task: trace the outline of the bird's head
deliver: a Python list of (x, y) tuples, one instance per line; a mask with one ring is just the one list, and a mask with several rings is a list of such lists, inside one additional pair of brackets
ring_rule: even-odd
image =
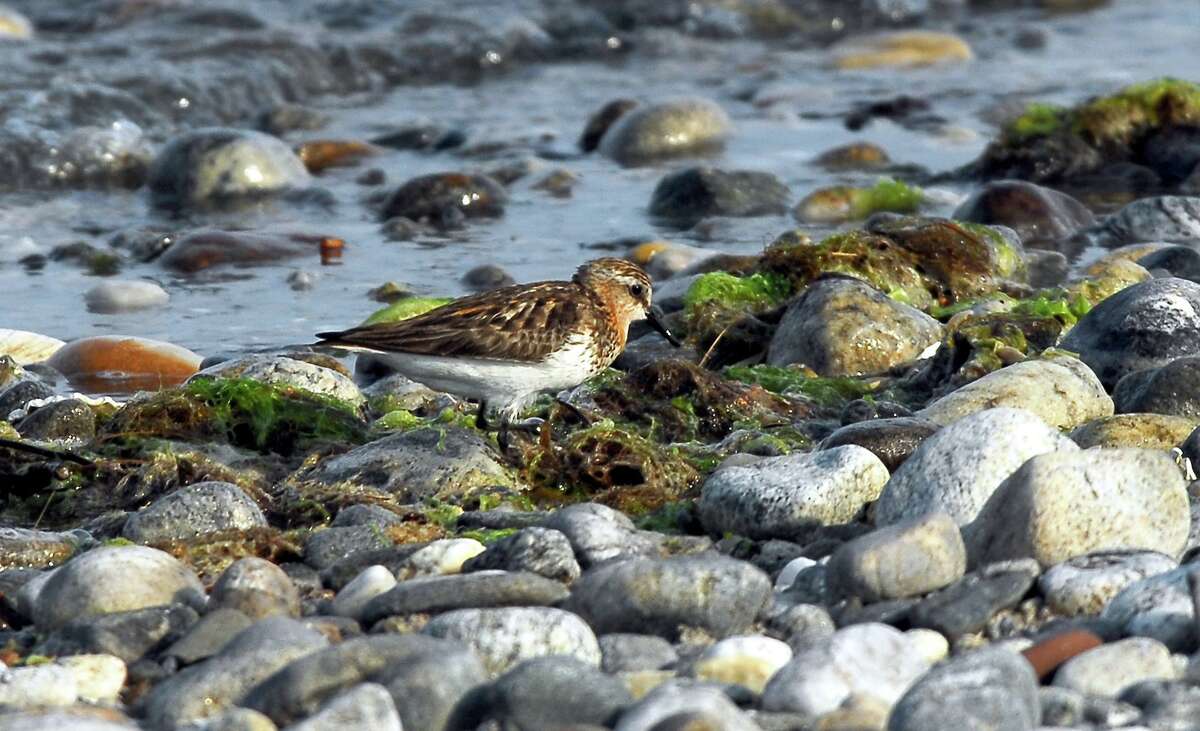
[(595, 292), (614, 309), (620, 322), (626, 327), (629, 323), (645, 319), (673, 345), (680, 346), (680, 341), (668, 331), (661, 321), (661, 311), (652, 305), (652, 285), (649, 277), (644, 270), (634, 263), (618, 258), (601, 258), (586, 263), (579, 268), (573, 278), (574, 282)]

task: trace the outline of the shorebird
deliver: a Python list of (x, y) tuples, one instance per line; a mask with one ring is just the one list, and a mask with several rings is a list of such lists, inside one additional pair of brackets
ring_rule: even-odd
[(490, 408), (499, 410), (502, 430), (515, 420), (523, 408), (540, 393), (570, 388), (605, 370), (625, 348), (629, 324), (644, 319), (676, 347), (680, 342), (664, 327), (659, 310), (651, 305), (652, 289), (648, 275), (637, 265), (623, 259), (601, 258), (581, 265), (570, 281), (548, 281), (515, 285), (459, 299), (418, 316), (398, 322), (369, 325), (336, 332), (318, 333), (323, 345), (372, 353), (405, 376), (438, 390), (479, 402), (477, 424), (487, 429)]

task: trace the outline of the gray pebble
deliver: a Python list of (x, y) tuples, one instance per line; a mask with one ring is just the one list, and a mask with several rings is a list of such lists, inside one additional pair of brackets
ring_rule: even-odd
[(180, 488), (156, 500), (148, 506), (129, 516), (122, 530), (123, 537), (138, 543), (189, 539), (200, 535), (226, 530), (244, 530), (265, 526), (267, 522), (260, 508), (242, 489), (230, 483), (209, 480)]

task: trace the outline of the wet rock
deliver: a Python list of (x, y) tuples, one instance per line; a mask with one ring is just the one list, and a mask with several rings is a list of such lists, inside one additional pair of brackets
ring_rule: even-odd
[(975, 192), (955, 210), (952, 218), (965, 221), (1006, 226), (1017, 232), (1024, 244), (1051, 248), (1053, 243), (1065, 240), (1078, 231), (1095, 225), (1095, 217), (1087, 207), (1073, 197), (1053, 189), (1018, 180), (1002, 180), (989, 182)]
[(599, 633), (620, 632), (643, 632), (673, 637), (680, 626), (699, 627), (719, 638), (744, 631), (752, 624), (770, 595), (771, 584), (766, 575), (748, 563), (713, 555), (659, 559), (636, 559), (612, 562), (589, 570), (576, 583), (566, 606), (580, 615)]
[(319, 252), (319, 246), (323, 237), (307, 234), (293, 234), (203, 229), (180, 237), (157, 260), (158, 264), (167, 269), (184, 274), (193, 274), (221, 265), (249, 266), (264, 264), (305, 256), (315, 257)]
[(413, 178), (402, 185), (392, 193), (384, 204), (381, 215), (383, 220), (400, 217), (419, 222), (429, 222), (435, 225), (448, 227), (460, 218), (495, 218), (503, 215), (508, 196), (502, 185), (488, 176), (480, 174), (439, 173)]
[(569, 594), (562, 584), (531, 573), (496, 571), (487, 571), (455, 576), (441, 576), (407, 580), (367, 603), (363, 610), (364, 622), (371, 623), (388, 616), (418, 613), (433, 613), (456, 609), (511, 606), (539, 606), (555, 604), (567, 598)]
[(619, 118), (638, 105), (637, 100), (620, 98), (608, 102), (593, 114), (587, 121), (578, 142), (579, 149), (585, 153), (594, 151), (598, 146), (601, 139), (608, 130)]
[(941, 340), (943, 328), (938, 321), (914, 308), (896, 301), (873, 287), (854, 279), (836, 278), (816, 281), (796, 300), (789, 305), (769, 346), (767, 361), (771, 365), (805, 364), (822, 376), (861, 375), (883, 373), (894, 366), (915, 360), (927, 349)]
[(511, 275), (501, 267), (494, 265), (481, 265), (472, 268), (464, 274), (461, 281), (470, 288), (477, 291), (485, 291), (513, 285), (515, 281)]
[(733, 126), (727, 114), (715, 102), (699, 98), (674, 100), (642, 106), (620, 116), (602, 136), (599, 143), (599, 152), (625, 166), (646, 164), (662, 159), (706, 154), (720, 149), (732, 132)]
[(134, 392), (140, 390), (152, 390), (177, 385), (196, 372), (202, 359), (199, 355), (177, 345), (143, 338), (119, 336), (92, 336), (70, 342), (57, 351), (47, 362), (77, 387), (92, 392)]
[(1020, 362), (993, 372), (938, 399), (916, 414), (935, 422), (945, 425), (987, 408), (1010, 407), (1033, 412), (1049, 425), (1061, 429), (1070, 429), (1093, 419), (1113, 414), (1113, 403), (1104, 388), (1108, 383), (1092, 363), (1065, 356), (1056, 357)]
[(76, 558), (54, 572), (37, 595), (35, 615), (39, 627), (45, 630), (54, 630), (77, 618), (141, 609), (152, 606), (181, 603), (198, 609), (204, 607), (205, 595), (202, 586), (192, 571), (165, 552), (138, 546), (113, 546), (96, 548)]
[(927, 31), (909, 31), (905, 30), (854, 36), (833, 46), (830, 50), (834, 66), (840, 69), (862, 69), (883, 67), (900, 68), (910, 68), (948, 62), (959, 62), (969, 60), (974, 57), (966, 41), (958, 36), (946, 33)]
[(365, 403), (365, 398), (352, 379), (332, 369), (284, 356), (249, 356), (228, 361), (206, 368), (195, 375), (193, 379), (207, 378), (248, 379), (281, 387), (298, 389), (334, 399), (358, 408)]
[(794, 217), (801, 223), (837, 225), (846, 221), (866, 219), (876, 213), (884, 212), (910, 214), (918, 212), (927, 198), (921, 189), (890, 178), (883, 178), (874, 185), (869, 187), (838, 185), (818, 188), (804, 197), (792, 210)]
[(1072, 558), (1049, 569), (1038, 578), (1039, 589), (1049, 606), (1058, 613), (1065, 615), (1096, 615), (1123, 589), (1136, 581), (1173, 570), (1179, 565), (1173, 558), (1160, 553), (1145, 551), (1120, 550), (1096, 552)]
[(315, 467), (289, 479), (293, 484), (306, 481), (327, 485), (342, 482), (391, 492), (401, 503), (416, 502), (431, 498), (446, 499), (462, 496), (474, 488), (515, 485), (515, 481), (487, 443), (476, 433), (454, 428), (437, 429), (429, 428), (393, 434), (322, 462)]
[(39, 649), (44, 655), (57, 656), (88, 654), (101, 654), (115, 656), (126, 662), (131, 663), (175, 640), (197, 621), (197, 614), (191, 607), (175, 604), (76, 619), (61, 626), (48, 635)]
[(236, 609), (252, 619), (260, 619), (277, 615), (296, 617), (300, 616), (300, 598), (298, 590), (288, 575), (274, 563), (257, 557), (246, 557), (235, 562), (224, 571), (213, 587), (209, 603), (211, 608), (221, 608)]
[(660, 181), (653, 192), (648, 210), (651, 215), (685, 228), (704, 218), (712, 216), (749, 217), (786, 213), (790, 197), (787, 186), (771, 173), (738, 170), (730, 171), (707, 167), (692, 167), (669, 174)]
[(355, 166), (363, 162), (365, 158), (379, 154), (380, 150), (372, 145), (356, 140), (340, 140), (325, 139), (305, 141), (296, 147), (296, 153), (310, 173), (317, 174), (331, 167)]
[(929, 663), (914, 652), (914, 647), (903, 633), (887, 625), (869, 623), (843, 628), (826, 640), (797, 653), (790, 663), (773, 676), (763, 693), (762, 704), (764, 710), (798, 712), (812, 719), (836, 709), (850, 696), (869, 696), (890, 708), (914, 681), (929, 669)]
[(888, 731), (915, 731), (933, 728), (994, 728), (1008, 731), (1033, 730), (1039, 725), (1041, 716), (1037, 680), (1029, 664), (1022, 657), (1003, 649), (986, 649), (961, 655), (935, 668), (914, 683), (893, 708), (887, 727)]
[(869, 450), (879, 458), (890, 473), (895, 473), (902, 464), (913, 455), (919, 446), (940, 428), (936, 423), (917, 417), (897, 417), (874, 419), (850, 424), (839, 428), (822, 441), (819, 448), (826, 449), (853, 444)]
[(1200, 241), (1200, 197), (1163, 196), (1138, 199), (1128, 204), (1103, 222), (1100, 232), (1107, 245), (1112, 246), (1145, 242), (1193, 243)]
[(1168, 648), (1156, 639), (1134, 637), (1107, 644), (1074, 657), (1059, 668), (1054, 678), (1054, 685), (1079, 691), (1088, 695), (1116, 697), (1127, 687), (1139, 682), (1156, 679), (1171, 680), (1177, 678), (1179, 673)]
[(838, 146), (824, 151), (813, 160), (813, 164), (820, 166), (830, 171), (871, 170), (886, 166), (891, 163), (890, 157), (883, 148), (873, 143), (860, 141)]
[(1177, 358), (1200, 354), (1200, 297), (1200, 284), (1176, 278), (1165, 278), (1152, 280), (1131, 286), (1111, 296), (1092, 309), (1063, 339), (1060, 347), (1080, 354), (1080, 358), (1094, 370), (1102, 383), (1111, 388), (1124, 376), (1139, 370), (1160, 367)]
[(944, 513), (931, 513), (884, 527), (844, 544), (833, 553), (828, 563), (828, 587), (834, 597), (859, 597), (865, 603), (921, 595), (946, 586), (961, 578), (966, 570), (966, 552), (958, 526), (952, 517)]
[(672, 644), (663, 638), (653, 635), (622, 633), (611, 633), (600, 636), (598, 641), (602, 654), (601, 669), (606, 673), (611, 674), (649, 670), (658, 670), (674, 664), (679, 658)]
[(1113, 398), (1116, 411), (1121, 414), (1138, 413), (1173, 415), (1192, 419), (1200, 418), (1200, 396), (1195, 389), (1200, 388), (1200, 357), (1186, 356), (1169, 361), (1160, 367), (1132, 372), (1120, 379), (1113, 389)]
[(38, 380), (21, 380), (0, 391), (0, 418), (6, 418), (14, 411), (20, 409), (24, 411), (33, 400), (47, 399), (55, 395), (53, 389)]
[(533, 731), (550, 731), (577, 724), (592, 724), (603, 726), (612, 722), (624, 708), (634, 701), (623, 681), (597, 669), (594, 665), (568, 657), (546, 657), (524, 661), (500, 677), (493, 686), (496, 699), (493, 706), (496, 715), (522, 729)]
[(580, 617), (568, 611), (547, 607), (507, 607), (509, 608), (462, 609), (444, 613), (432, 619), (422, 630), (424, 634), (464, 642), (473, 647), (488, 671), (493, 674), (502, 673), (523, 660), (551, 655), (566, 655), (595, 666), (599, 665), (601, 657), (595, 634)]
[(246, 530), (266, 525), (266, 520), (258, 506), (242, 489), (230, 483), (213, 481), (206, 481), (181, 488), (160, 498), (130, 516), (122, 529), (122, 536), (139, 544), (173, 540), (184, 540), (208, 533), (226, 530)]
[(56, 338), (28, 331), (0, 328), (0, 356), (6, 356), (13, 359), (19, 365), (28, 365), (34, 363), (39, 363), (48, 359), (63, 346), (64, 342)]
[(90, 312), (105, 314), (116, 314), (166, 306), (169, 301), (169, 294), (157, 283), (140, 280), (108, 280), (90, 288), (84, 295), (86, 306)]
[(788, 644), (779, 640), (760, 635), (746, 635), (718, 641), (705, 650), (693, 666), (692, 673), (699, 679), (739, 686), (746, 688), (757, 694), (761, 694), (770, 678), (792, 659), (793, 653)]
[(1178, 557), (1185, 548), (1190, 522), (1186, 483), (1174, 460), (1162, 452), (1140, 449), (1110, 449), (1044, 454), (1030, 459), (998, 487), (973, 524), (964, 531), (969, 553), (973, 563), (1016, 558), (1034, 557), (1045, 567), (1099, 550), (1118, 548), (1142, 548)]
[(374, 683), (361, 683), (332, 698), (310, 717), (288, 727), (292, 731), (338, 731), (349, 728), (360, 728), (375, 731), (401, 731), (402, 725), (396, 706), (386, 688)]
[[(462, 645), (421, 635), (401, 635), (385, 634), (352, 639), (295, 660), (259, 684), (246, 695), (242, 705), (263, 712), (281, 725), (309, 716), (327, 699), (345, 689), (367, 680), (385, 686), (395, 701), (405, 728), (432, 729), (443, 728), (456, 702), (474, 686), (484, 682), (485, 674), (477, 658)], [(414, 684), (404, 669), (408, 664), (426, 674), (426, 685)], [(411, 693), (411, 698), (404, 697), (402, 686)], [(437, 670), (437, 662), (442, 662), (442, 671)]]
[(185, 722), (207, 718), (235, 705), (253, 707), (246, 697), (256, 686), (296, 659), (320, 650), (328, 644), (324, 636), (294, 620), (281, 617), (273, 617), (255, 623), (234, 637), (217, 655), (181, 671), (154, 686), (144, 698), (142, 704), (146, 720), (155, 727), (174, 727)]
[(1200, 251), (1185, 245), (1163, 245), (1162, 247), (1137, 259), (1137, 264), (1151, 271), (1158, 272), (1164, 271), (1173, 276), (1195, 282), (1200, 282)]
[(544, 528), (556, 530), (565, 535), (573, 548), (580, 564), (584, 569), (618, 557), (632, 557), (657, 555), (658, 541), (638, 531), (629, 517), (622, 513), (606, 506), (593, 503), (581, 503), (556, 510), (543, 524)]
[(332, 612), (337, 615), (359, 619), (363, 617), (363, 609), (375, 598), (386, 593), (396, 586), (396, 579), (385, 566), (375, 565), (364, 570), (337, 593), (331, 607)]
[(169, 141), (150, 167), (147, 184), (156, 205), (168, 208), (187, 208), (307, 186), (311, 179), (301, 160), (287, 145), (277, 138), (258, 132), (219, 128), (205, 128), (188, 132)]
[(545, 528), (534, 527), (523, 529), (489, 545), (484, 552), (468, 560), (462, 567), (464, 572), (468, 572), (495, 569), (530, 572), (568, 585), (580, 577), (581, 570), (569, 541), (561, 531)]
[(1001, 483), (1027, 460), (1035, 455), (1058, 451), (1077, 451), (1076, 445), (1027, 411), (1007, 408), (985, 409), (955, 422), (924, 440), (911, 457), (900, 467), (883, 488), (876, 506), (875, 520), (878, 525), (890, 525), (905, 519), (942, 511), (950, 515), (958, 525), (965, 525), (973, 520)]
[(748, 464), (721, 467), (708, 478), (703, 487), (699, 507), (701, 521), (710, 533), (720, 534), (732, 532), (752, 538), (792, 538), (813, 526), (839, 524), (852, 521), (867, 503), (877, 499), (889, 476), (887, 470), (875, 455), (860, 447), (850, 445), (812, 453), (800, 453), (763, 459)]
[(1200, 425), (1200, 417), (1169, 416), (1152, 413), (1127, 413), (1099, 419), (1074, 429), (1068, 436), (1082, 448), (1103, 447), (1107, 448), (1130, 447), (1156, 449), (1168, 451), (1183, 443), (1196, 427)]
[(1034, 561), (1025, 563), (1011, 562), (992, 565), (970, 574), (954, 584), (931, 595), (913, 607), (909, 613), (909, 620), (913, 626), (935, 630), (952, 639), (983, 629), (991, 617), (998, 612), (1015, 606), (1025, 597), (1038, 575), (1038, 567)]
[(90, 406), (81, 400), (75, 399), (67, 399), (53, 402), (38, 408), (14, 425), (25, 439), (39, 441), (67, 440), (72, 441), (88, 441), (96, 434), (96, 415)]

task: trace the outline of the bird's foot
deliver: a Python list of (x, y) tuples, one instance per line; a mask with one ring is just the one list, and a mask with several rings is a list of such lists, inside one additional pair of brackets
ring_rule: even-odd
[(524, 433), (530, 436), (539, 436), (545, 431), (546, 420), (536, 417), (533, 417), (518, 421), (504, 421), (501, 425), (497, 434), (497, 443), (502, 453), (508, 452), (511, 441), (511, 432), (515, 431)]
[(590, 426), (596, 422), (597, 418), (586, 412), (579, 407), (560, 398), (556, 398), (555, 401), (558, 406), (574, 415), (586, 426)]

